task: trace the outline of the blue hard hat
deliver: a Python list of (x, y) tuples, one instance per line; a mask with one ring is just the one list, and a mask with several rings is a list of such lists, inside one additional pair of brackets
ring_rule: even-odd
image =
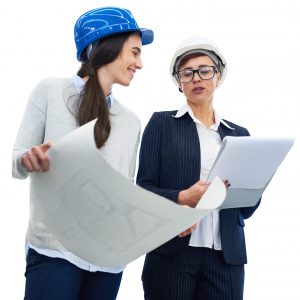
[(154, 36), (152, 29), (140, 28), (129, 10), (117, 7), (103, 7), (88, 11), (79, 17), (74, 26), (74, 36), (77, 52), (77, 59), (82, 62), (81, 56), (83, 52), (89, 45), (95, 41), (111, 35), (118, 34), (116, 33), (135, 31), (140, 33), (143, 46), (152, 43)]

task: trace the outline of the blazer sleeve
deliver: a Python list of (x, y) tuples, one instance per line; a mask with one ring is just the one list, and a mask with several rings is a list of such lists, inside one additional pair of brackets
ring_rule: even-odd
[(175, 202), (177, 202), (178, 196), (180, 190), (172, 189), (160, 188), (160, 178), (161, 160), (160, 156), (164, 141), (163, 136), (163, 130), (164, 132), (162, 114), (158, 113), (154, 113), (147, 124), (143, 133), (140, 150), (139, 159), (139, 166), (137, 176), (137, 184), (142, 187), (150, 191), (166, 198)]
[(250, 218), (259, 206), (261, 202), (261, 198), (260, 198), (256, 205), (252, 207), (248, 207), (240, 208), (240, 211), (244, 219), (246, 219)]

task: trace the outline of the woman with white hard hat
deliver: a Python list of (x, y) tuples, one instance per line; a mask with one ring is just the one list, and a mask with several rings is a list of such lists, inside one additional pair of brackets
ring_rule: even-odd
[[(55, 142), (70, 132), (94, 119), (98, 118), (94, 129), (95, 143), (100, 153), (111, 166), (128, 178), (133, 179), (138, 144), (140, 132), (140, 122), (137, 116), (130, 110), (121, 104), (112, 94), (112, 86), (116, 83), (127, 87), (133, 78), (136, 71), (143, 67), (141, 57), (142, 45), (152, 44), (153, 38), (152, 30), (140, 28), (129, 10), (117, 7), (104, 7), (91, 10), (81, 15), (75, 23), (74, 36), (77, 52), (77, 58), (82, 64), (77, 74), (71, 78), (50, 78), (41, 81), (32, 92), (16, 139), (13, 154), (13, 177), (21, 179), (27, 178), (32, 172), (47, 172), (51, 166), (47, 152), (53, 142)], [(32, 300), (50, 299), (61, 300), (83, 300), (94, 299), (111, 300), (115, 299), (119, 288), (124, 266), (115, 268), (93, 265), (64, 248), (43, 222), (38, 213), (35, 206), (31, 203), (30, 218), (26, 238), (26, 272), (25, 299)]]
[[(141, 144), (137, 180), (139, 185), (178, 204), (194, 208), (207, 188), (206, 179), (220, 148), (222, 140), (225, 136), (248, 136), (249, 132), (245, 128), (223, 119), (216, 111), (213, 104), (214, 94), (216, 90), (224, 80), (227, 70), (227, 63), (217, 47), (211, 40), (201, 37), (192, 37), (182, 42), (176, 50), (171, 62), (170, 69), (172, 80), (185, 97), (186, 103), (179, 110), (158, 112), (153, 114), (144, 131)], [(259, 203), (254, 207), (214, 210), (196, 224), (161, 246), (155, 249), (146, 255), (142, 276), (145, 300), (163, 300), (167, 299), (178, 300), (243, 300), (244, 272), (244, 265), (247, 261), (244, 231), (244, 220), (250, 217), (258, 207)]]

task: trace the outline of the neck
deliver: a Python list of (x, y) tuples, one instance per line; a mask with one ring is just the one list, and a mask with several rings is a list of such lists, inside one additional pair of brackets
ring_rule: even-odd
[(196, 118), (199, 120), (208, 128), (214, 124), (215, 124), (215, 120), (214, 111), (212, 105), (195, 105), (195, 104), (188, 101), (188, 104), (191, 108)]
[[(101, 80), (100, 83), (104, 93), (105, 97), (109, 96), (111, 93), (111, 91), (112, 85), (109, 85), (109, 84), (104, 81), (106, 80)], [(82, 78), (85, 82), (87, 82), (89, 78), (89, 76), (86, 76)], [(99, 76), (98, 78), (100, 78)]]
[(103, 90), (105, 97), (109, 96), (111, 94), (112, 86), (111, 73), (106, 70), (105, 66), (103, 67), (101, 67), (98, 71), (98, 79)]

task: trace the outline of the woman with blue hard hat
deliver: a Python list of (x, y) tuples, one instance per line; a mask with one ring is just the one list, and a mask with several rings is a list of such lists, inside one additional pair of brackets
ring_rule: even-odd
[[(141, 143), (137, 184), (178, 204), (191, 207), (195, 207), (207, 189), (207, 178), (220, 149), (222, 140), (226, 136), (246, 136), (250, 134), (247, 129), (224, 119), (216, 111), (214, 105), (214, 93), (224, 81), (227, 70), (226, 60), (214, 42), (204, 37), (194, 36), (183, 41), (176, 50), (172, 58), (170, 66), (170, 74), (173, 81), (184, 97), (184, 105), (178, 110), (158, 112), (154, 113), (145, 128)], [(253, 207), (244, 207), (219, 210), (213, 210), (193, 226), (146, 255), (142, 277), (145, 299), (150, 300), (242, 300), (244, 283), (244, 265), (247, 261), (246, 248), (244, 232), (244, 219), (248, 219), (255, 211), (259, 205), (260, 201)]]
[[(137, 116), (112, 96), (112, 86), (116, 83), (127, 87), (133, 78), (136, 71), (142, 68), (141, 53), (142, 45), (152, 44), (153, 38), (152, 30), (139, 27), (130, 11), (126, 9), (115, 7), (104, 7), (89, 11), (80, 16), (75, 24), (74, 35), (77, 52), (77, 58), (82, 64), (77, 74), (71, 78), (51, 78), (43, 80), (39, 83), (30, 95), (26, 110), (14, 145), (12, 174), (14, 178), (25, 179), (33, 172), (47, 172), (51, 166), (47, 152), (51, 144), (78, 127), (98, 117), (94, 130), (95, 142), (101, 154), (110, 165), (126, 177), (133, 179), (135, 168), (135, 163), (140, 132), (140, 122)], [(26, 272), (25, 299), (32, 300), (50, 299), (61, 300), (95, 299), (110, 300), (115, 299), (119, 288), (124, 267), (112, 268), (93, 265), (67, 250), (46, 227), (32, 203), (31, 202), (29, 224), (26, 236)]]

